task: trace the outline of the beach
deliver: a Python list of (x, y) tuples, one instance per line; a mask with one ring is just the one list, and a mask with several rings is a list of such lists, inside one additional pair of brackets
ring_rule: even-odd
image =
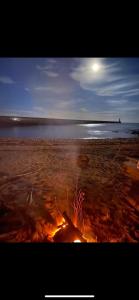
[(139, 170), (136, 165), (139, 159), (139, 138), (125, 139), (107, 139), (91, 140), (69, 139), (40, 139), (0, 138), (0, 202), (1, 206), (0, 211), (0, 241), (11, 242), (32, 242), (51, 241), (49, 237), (61, 218), (60, 213), (65, 210), (74, 223), (74, 210), (73, 206), (74, 202), (75, 194), (83, 193), (84, 197), (82, 205), (82, 218), (78, 226), (86, 238), (90, 242), (139, 242)]

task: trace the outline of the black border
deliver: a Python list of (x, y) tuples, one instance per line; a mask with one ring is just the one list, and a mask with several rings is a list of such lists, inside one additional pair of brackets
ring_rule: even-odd
[[(49, 27), (46, 31), (41, 28), (34, 26), (30, 31), (30, 28), (26, 28), (26, 32), (17, 32), (17, 30), (13, 30), (11, 25), (11, 33), (8, 27), (8, 32), (4, 32), (2, 31), (0, 39), (0, 56), (3, 57), (139, 57), (139, 51), (138, 32), (136, 32), (136, 28), (132, 29), (127, 27), (123, 29), (122, 26), (117, 32), (110, 24), (105, 32), (105, 27), (101, 26), (98, 33), (96, 26), (92, 23), (92, 27), (90, 29), (85, 27), (85, 19), (81, 27), (75, 28), (71, 25), (70, 28), (64, 27), (64, 23), (61, 28), (55, 26), (51, 32)], [(117, 28), (118, 26), (118, 20), (117, 18)]]
[(131, 299), (135, 299), (135, 295), (139, 295), (138, 286), (139, 254), (139, 244), (104, 244), (40, 244), (28, 244), (1, 244), (0, 247), (1, 272), (0, 285), (0, 293), (4, 293), (4, 299), (8, 299), (14, 297), (14, 299), (44, 299), (44, 294), (95, 294), (96, 299), (127, 299), (128, 297)]
[[(139, 295), (138, 286), (139, 254), (139, 244), (40, 244), (0, 244), (0, 299), (7, 299), (12, 298), (17, 299), (44, 299), (44, 293), (52, 294), (57, 293), (69, 294), (74, 293), (89, 294), (94, 293), (97, 299), (128, 299), (135, 299), (135, 295)], [(99, 35), (97, 40), (93, 43), (88, 40), (79, 40), (77, 34), (74, 38), (71, 36), (66, 39), (63, 36), (62, 43), (59, 36), (48, 41), (48, 36), (46, 45), (41, 43), (42, 38), (33, 40), (20, 38), (12, 36), (6, 39), (6, 43), (1, 40), (0, 53), (0, 57), (94, 57), (134, 57), (139, 56), (139, 48), (136, 42), (130, 40), (117, 42), (117, 40), (113, 43), (110, 37), (102, 39)]]

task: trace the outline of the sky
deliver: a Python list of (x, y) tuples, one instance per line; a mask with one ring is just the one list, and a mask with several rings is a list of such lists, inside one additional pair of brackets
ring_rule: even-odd
[(120, 118), (122, 122), (139, 122), (139, 58), (95, 58), (90, 58), (0, 58), (0, 115), (8, 115), (37, 117), (58, 118), (100, 120), (117, 120)]

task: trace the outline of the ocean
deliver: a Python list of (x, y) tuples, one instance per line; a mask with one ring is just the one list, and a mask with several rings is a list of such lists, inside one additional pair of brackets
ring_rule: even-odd
[(111, 138), (109, 139), (120, 138), (133, 138), (137, 137), (137, 135), (132, 133), (134, 131), (138, 131), (139, 133), (139, 123), (105, 123), (106, 124), (102, 123), (98, 124), (87, 124), (65, 125), (45, 125), (23, 126), (6, 127), (0, 128), (0, 137), (9, 138), (35, 138), (58, 139), (104, 139)]

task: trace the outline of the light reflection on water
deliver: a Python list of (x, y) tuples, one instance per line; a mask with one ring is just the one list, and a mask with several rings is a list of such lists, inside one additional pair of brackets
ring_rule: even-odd
[[(91, 136), (93, 137), (86, 137), (81, 139), (87, 140), (85, 139), (89, 140), (96, 139), (101, 139), (99, 137), (95, 137)], [(80, 139), (80, 138), (79, 137), (79, 139)]]
[(109, 133), (109, 131), (105, 131), (95, 130), (88, 130), (88, 133), (91, 134), (102, 134)]
[(90, 127), (104, 126), (102, 125), (104, 124), (77, 124), (77, 126)]

